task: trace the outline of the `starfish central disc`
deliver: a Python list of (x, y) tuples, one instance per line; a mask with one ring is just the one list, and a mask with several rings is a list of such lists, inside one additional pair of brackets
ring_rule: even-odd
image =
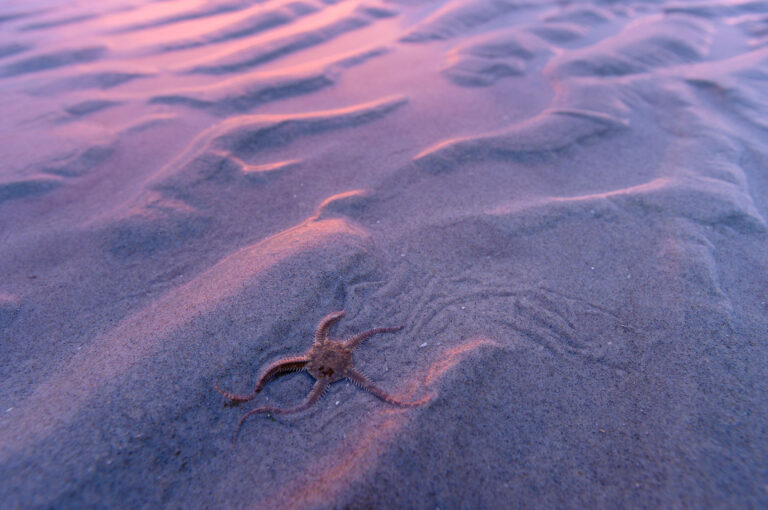
[(305, 367), (306, 371), (317, 380), (325, 380), (331, 383), (347, 377), (347, 373), (353, 366), (352, 351), (339, 342), (329, 342), (325, 345), (321, 346), (314, 346), (308, 355), (309, 361)]

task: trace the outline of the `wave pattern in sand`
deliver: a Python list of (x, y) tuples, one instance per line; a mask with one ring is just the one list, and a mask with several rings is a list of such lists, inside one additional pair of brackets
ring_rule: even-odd
[[(0, 241), (0, 507), (493, 508), (514, 503), (526, 508), (765, 507), (768, 407), (765, 403), (768, 176), (768, 3), (759, 1), (594, 1), (442, 0), (415, 2), (360, 0), (202, 0), (71, 2), (8, 0), (0, 8)], [(316, 320), (338, 308), (348, 312), (333, 334), (403, 324), (403, 330), (360, 347), (358, 364), (384, 388), (407, 398), (435, 394), (428, 406), (399, 410), (339, 382), (311, 409), (296, 417), (251, 417), (232, 451), (228, 439), (243, 410), (227, 406), (212, 384), (247, 390), (265, 363), (307, 350)], [(285, 406), (306, 395), (307, 379), (291, 374), (266, 387), (257, 400)]]

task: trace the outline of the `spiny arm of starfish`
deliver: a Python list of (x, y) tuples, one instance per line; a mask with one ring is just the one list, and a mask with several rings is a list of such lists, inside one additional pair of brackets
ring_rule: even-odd
[(297, 413), (306, 410), (318, 401), (324, 394), (329, 384), (326, 380), (318, 380), (313, 387), (310, 393), (303, 403), (295, 407), (286, 409), (270, 406), (264, 406), (256, 408), (243, 415), (237, 425), (233, 439), (233, 446), (237, 439), (239, 431), (246, 418), (254, 414), (260, 413), (283, 414), (288, 414)]
[(341, 319), (345, 315), (345, 311), (337, 311), (329, 314), (321, 320), (317, 328), (315, 334), (314, 339), (315, 345), (323, 342), (327, 339), (327, 335), (330, 328), (333, 323)]
[(351, 349), (355, 348), (372, 336), (381, 333), (398, 331), (404, 327), (399, 325), (398, 327), (382, 328), (377, 328), (366, 331), (358, 334), (353, 337), (345, 342), (345, 346)]
[(279, 374), (282, 373), (302, 370), (309, 360), (305, 357), (292, 357), (282, 359), (275, 362), (268, 366), (263, 372), (256, 384), (252, 393), (248, 395), (240, 395), (231, 393), (223, 390), (218, 386), (218, 381), (214, 385), (216, 390), (227, 398), (231, 400), (243, 402), (251, 400), (259, 393), (267, 382)]
[(432, 397), (426, 397), (418, 401), (408, 402), (397, 399), (393, 397), (377, 386), (364, 375), (355, 369), (349, 369), (346, 375), (347, 378), (365, 390), (371, 393), (384, 401), (394, 405), (405, 407), (411, 407), (420, 405), (428, 401)]

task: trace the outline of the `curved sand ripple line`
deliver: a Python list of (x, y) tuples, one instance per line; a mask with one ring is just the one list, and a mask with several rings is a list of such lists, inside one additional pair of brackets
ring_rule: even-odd
[(92, 20), (98, 17), (98, 15), (92, 14), (82, 14), (51, 20), (49, 21), (32, 23), (25, 25), (20, 28), (21, 31), (30, 31), (47, 29), (71, 25)]
[(456, 45), (448, 54), (448, 59), (452, 60), (457, 55), (470, 55), (490, 59), (497, 59), (509, 57), (514, 57), (525, 60), (529, 60), (539, 55), (551, 53), (550, 46), (534, 35), (514, 29), (505, 29), (486, 34), (481, 34), (468, 39)]
[(487, 34), (478, 35), (458, 44), (446, 54), (447, 65), (443, 70), (443, 74), (454, 83), (461, 86), (489, 86), (504, 78), (525, 75), (532, 60), (538, 57), (544, 58), (552, 52), (550, 46), (537, 37), (525, 32), (512, 29), (506, 29)]
[(27, 11), (11, 12), (0, 15), (0, 24), (8, 23), (12, 22), (16, 20), (27, 18), (36, 15), (42, 11), (36, 10), (34, 11)]
[(0, 67), (0, 77), (10, 77), (33, 73), (37, 73), (80, 64), (91, 63), (103, 57), (107, 53), (107, 48), (103, 46), (92, 46), (87, 47), (41, 54), (24, 58)]
[[(246, 112), (264, 104), (280, 100), (313, 93), (333, 85), (334, 81), (324, 72), (299, 76), (290, 76), (265, 79), (243, 86), (239, 84), (227, 89), (213, 90), (206, 90), (190, 94), (185, 92), (173, 93), (168, 93), (151, 98), (148, 102), (156, 104), (179, 105), (206, 110), (211, 110), (224, 115)], [(231, 94), (229, 90), (236, 91)]]
[(81, 118), (100, 111), (122, 104), (122, 103), (118, 101), (93, 99), (95, 100), (86, 100), (65, 107), (64, 110), (69, 116), (76, 118)]
[(155, 173), (144, 188), (153, 189), (158, 186), (172, 185), (169, 180), (180, 178), (184, 180), (183, 174), (190, 168), (194, 168), (197, 162), (207, 159), (216, 162), (232, 157), (235, 165), (250, 164), (249, 159), (258, 152), (290, 144), (303, 138), (362, 125), (381, 119), (409, 103), (405, 96), (392, 96), (365, 103), (342, 108), (321, 111), (284, 115), (255, 114), (232, 117), (223, 120), (202, 133), (172, 162)]
[(98, 144), (98, 142), (83, 150), (77, 150), (74, 154), (68, 155), (62, 158), (56, 158), (40, 164), (40, 171), (46, 173), (63, 177), (77, 177), (83, 175), (109, 159), (115, 152), (116, 141), (112, 141)]
[(489, 86), (504, 78), (523, 75), (525, 71), (525, 64), (520, 61), (513, 61), (509, 60), (504, 62), (469, 56), (459, 57), (458, 61), (443, 71), (444, 75), (457, 85), (470, 87), (479, 86)]
[(623, 76), (647, 72), (653, 69), (694, 62), (703, 58), (710, 46), (712, 29), (705, 23), (685, 17), (672, 17), (672, 18), (633, 24), (615, 35), (604, 39), (588, 47), (571, 51), (553, 60), (552, 65), (557, 75), (564, 78), (579, 76)]
[[(189, 21), (197, 20), (215, 17), (221, 15), (245, 9), (251, 6), (254, 2), (246, 0), (234, 0), (222, 2), (218, 1), (210, 4), (199, 7), (187, 8), (180, 12), (163, 16), (115, 29), (116, 33), (144, 31), (148, 29), (165, 27)], [(151, 9), (147, 17), (151, 17), (155, 14)]]
[(152, 77), (154, 73), (143, 70), (137, 70), (134, 72), (126, 72), (124, 69), (119, 71), (109, 71), (89, 72), (79, 73), (76, 75), (55, 80), (38, 88), (34, 92), (41, 95), (56, 93), (60, 94), (69, 92), (73, 90), (86, 90), (91, 89), (104, 90), (108, 90), (139, 79)]
[(660, 177), (644, 184), (602, 193), (568, 197), (550, 197), (537, 200), (534, 204), (497, 207), (475, 217), (496, 223), (507, 233), (531, 233), (554, 227), (560, 222), (578, 217), (615, 217), (620, 210), (636, 215), (656, 214), (660, 217), (680, 217), (707, 226), (727, 226), (747, 232), (765, 232), (768, 228), (765, 221), (741, 189), (735, 185), (728, 186), (724, 183), (705, 178), (693, 179)]
[(763, 1), (748, 1), (730, 2), (714, 2), (710, 3), (696, 2), (692, 2), (689, 4), (679, 4), (672, 6), (663, 8), (664, 12), (670, 14), (686, 14), (699, 16), (703, 18), (718, 19), (757, 13), (763, 14), (768, 12), (768, 5)]
[(588, 29), (582, 25), (564, 22), (555, 22), (551, 21), (543, 24), (533, 26), (528, 29), (531, 32), (554, 45), (563, 46), (577, 42), (582, 39), (588, 33)]
[(306, 29), (300, 32), (280, 38), (263, 42), (250, 49), (238, 51), (192, 67), (186, 71), (193, 74), (226, 74), (245, 71), (286, 56), (330, 41), (346, 33), (366, 27), (377, 21), (396, 16), (396, 12), (385, 8), (372, 6), (360, 6), (346, 14), (344, 5), (340, 4), (341, 13), (339, 19), (333, 19), (320, 26)]
[(220, 131), (225, 131), (213, 139), (211, 145), (217, 149), (230, 151), (241, 157), (248, 156), (260, 151), (289, 144), (298, 139), (330, 131), (354, 127), (378, 120), (397, 110), (409, 102), (406, 97), (394, 96), (363, 104), (334, 110), (278, 117), (274, 121), (268, 116), (251, 118), (241, 117), (229, 120), (222, 125)]
[[(735, 118), (740, 121), (744, 121), (761, 130), (768, 129), (768, 95), (766, 85), (768, 81), (768, 46), (732, 58), (711, 63), (703, 62), (690, 67), (680, 73), (686, 81), (707, 105), (709, 112), (730, 120)], [(753, 134), (747, 130), (737, 130), (741, 138), (754, 138)]]
[(33, 47), (31, 46), (18, 43), (11, 43), (9, 44), (0, 45), (0, 59), (16, 55), (29, 50)]
[(413, 27), (400, 39), (404, 42), (416, 43), (448, 39), (462, 35), (478, 27), (504, 16), (535, 6), (535, 2), (528, 2), (516, 0), (453, 0), (426, 19), (419, 22)]
[[(328, 243), (357, 243), (366, 238), (367, 233), (356, 226), (339, 219), (316, 221), (313, 216), (304, 223), (240, 250), (224, 259), (188, 283), (172, 291), (124, 320), (111, 331), (96, 339), (72, 360), (44, 381), (38, 384), (30, 395), (17, 405), (12, 420), (5, 420), (0, 426), (0, 451), (4, 457), (25, 448), (28, 444), (41, 440), (69, 421), (84, 406), (88, 404), (100, 387), (117, 377), (168, 345), (165, 340), (196, 317), (212, 310), (228, 299), (241, 293), (250, 293), (256, 291), (260, 277), (279, 264), (306, 251), (318, 250)], [(86, 372), (81, 370), (82, 366), (90, 367)]]
[(590, 27), (598, 26), (612, 20), (615, 16), (609, 11), (603, 8), (597, 6), (585, 4), (568, 5), (556, 13), (549, 14), (543, 18), (546, 21), (563, 22), (567, 22), (579, 24)]
[(222, 115), (241, 114), (267, 103), (313, 93), (336, 84), (343, 70), (350, 68), (387, 53), (387, 48), (378, 47), (352, 53), (335, 59), (331, 63), (321, 62), (314, 66), (304, 65), (294, 72), (286, 71), (275, 74), (251, 76), (227, 80), (219, 85), (199, 87), (166, 92), (154, 96), (148, 102), (157, 104), (182, 105), (198, 109), (211, 110)]
[(431, 172), (450, 169), (468, 160), (499, 159), (509, 158), (514, 159), (547, 154), (564, 149), (587, 138), (625, 128), (628, 122), (618, 117), (595, 111), (562, 109), (552, 109), (514, 127), (482, 135), (445, 141), (418, 154), (414, 159), (422, 168)]
[(31, 177), (19, 180), (0, 182), (0, 203), (9, 200), (22, 198), (45, 193), (53, 190), (59, 187), (62, 183), (61, 179), (49, 177)]
[(317, 12), (318, 8), (314, 3), (293, 1), (277, 6), (270, 3), (265, 7), (257, 6), (254, 14), (249, 10), (245, 12), (243, 18), (228, 24), (224, 27), (197, 37), (178, 41), (163, 45), (155, 51), (160, 53), (190, 49), (213, 44), (222, 43), (256, 35), (269, 30), (292, 23), (303, 17)]

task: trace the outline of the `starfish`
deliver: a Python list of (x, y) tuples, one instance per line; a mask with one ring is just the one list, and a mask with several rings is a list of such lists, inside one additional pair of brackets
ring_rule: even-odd
[(234, 394), (223, 390), (215, 383), (215, 389), (231, 401), (244, 402), (254, 399), (269, 381), (282, 373), (306, 370), (316, 381), (308, 396), (302, 404), (292, 408), (281, 408), (270, 406), (257, 407), (243, 415), (237, 425), (233, 439), (233, 446), (236, 441), (241, 427), (246, 418), (256, 413), (287, 414), (298, 413), (309, 408), (321, 398), (330, 384), (345, 378), (389, 404), (405, 407), (418, 406), (428, 401), (430, 397), (411, 402), (402, 401), (390, 395), (376, 385), (354, 367), (353, 350), (366, 340), (376, 334), (398, 331), (404, 327), (376, 328), (358, 334), (347, 340), (333, 340), (328, 338), (328, 332), (332, 324), (344, 317), (345, 311), (337, 311), (328, 315), (321, 320), (315, 332), (313, 345), (305, 355), (280, 359), (265, 368), (251, 393), (247, 395)]

